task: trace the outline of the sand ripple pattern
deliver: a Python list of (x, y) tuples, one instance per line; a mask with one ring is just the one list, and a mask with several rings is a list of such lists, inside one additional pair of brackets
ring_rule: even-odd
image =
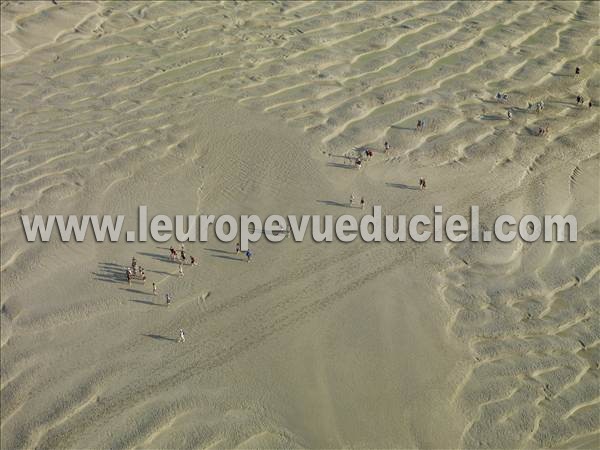
[[(382, 170), (439, 168), (477, 190), (454, 201), (462, 207), (476, 195), (482, 208), (515, 204), (518, 212), (581, 212), (580, 242), (575, 245), (517, 245), (509, 250), (479, 244), (450, 246), (440, 281), (440, 298), (453, 313), (447, 330), (469, 347), (474, 360), (454, 398), (469, 420), (461, 441), (467, 448), (596, 446), (600, 433), (600, 300), (600, 240), (598, 206), (598, 113), (573, 106), (575, 95), (599, 99), (598, 2), (184, 2), (57, 2), (2, 2), (2, 94), (0, 135), (2, 256), (2, 362), (3, 447), (62, 448), (92, 444), (102, 448), (311, 446), (311, 442), (273, 419), (258, 406), (235, 407), (241, 393), (221, 387), (190, 395), (182, 382), (226, 366), (281, 332), (318, 315), (344, 296), (418, 252), (413, 246), (404, 255), (385, 247), (343, 251), (322, 259), (317, 252), (299, 255), (294, 269), (287, 270), (283, 260), (272, 277), (210, 304), (199, 321), (189, 319), (189, 308), (202, 308), (194, 295), (150, 332), (106, 345), (112, 351), (106, 367), (95, 367), (95, 355), (86, 353), (80, 364), (56, 368), (49, 358), (32, 359), (17, 343), (45, 349), (47, 333), (81, 350), (90, 342), (69, 341), (69, 325), (135, 312), (132, 329), (148, 315), (141, 299), (117, 302), (107, 294), (70, 304), (58, 310), (29, 310), (22, 305), (37, 288), (26, 283), (28, 273), (46, 273), (58, 265), (77, 274), (80, 267), (66, 256), (53, 260), (20, 245), (19, 213), (47, 213), (48, 205), (59, 205), (65, 212), (102, 210), (108, 200), (133, 197), (137, 188), (200, 163), (205, 149), (194, 134), (196, 112), (216, 97), (260, 115), (280, 118), (320, 145), (292, 155), (294, 166), (267, 179), (274, 152), (220, 157), (210, 167), (221, 178), (194, 193), (198, 207), (213, 195), (231, 205), (248, 189), (258, 186), (262, 195), (276, 197), (283, 183), (295, 183), (307, 192), (318, 181), (308, 161), (325, 153), (344, 155), (357, 146), (391, 144), (392, 152), (375, 158), (364, 177), (372, 182)], [(146, 367), (127, 356), (135, 353), (152, 360), (147, 340), (171, 346), (165, 337), (183, 321), (192, 334), (208, 334), (201, 356), (176, 351)], [(111, 282), (119, 266), (107, 261), (94, 274), (96, 280)], [(72, 250), (86, 264), (96, 263), (95, 246), (84, 244)], [(143, 384), (122, 369), (132, 364), (149, 376)], [(209, 329), (213, 317), (233, 322), (232, 330)], [(372, 183), (373, 198), (390, 199), (389, 189)], [(40, 409), (25, 419), (22, 407), (34, 397)], [(527, 102), (546, 101), (544, 115), (527, 110)], [(510, 93), (508, 105), (491, 101), (496, 91)], [(489, 186), (468, 178), (472, 173), (489, 175)], [(550, 126), (549, 137), (535, 136), (539, 126)], [(425, 130), (414, 133), (416, 120), (426, 118)], [(347, 277), (357, 267), (368, 267), (356, 279)], [(303, 295), (301, 299), (281, 287), (288, 284)], [(572, 77), (576, 65), (585, 67), (581, 78)], [(504, 121), (508, 107), (513, 109), (513, 122)], [(323, 273), (344, 281), (333, 285)], [(234, 164), (237, 174), (225, 171)]]

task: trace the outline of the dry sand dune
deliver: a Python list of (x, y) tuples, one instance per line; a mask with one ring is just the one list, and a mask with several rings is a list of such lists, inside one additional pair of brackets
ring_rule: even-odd
[[(1, 448), (600, 448), (600, 215), (598, 102), (600, 98), (599, 2), (62, 2), (1, 2), (1, 155)], [(471, 204), (480, 205), (483, 224), (490, 227), (497, 214), (576, 214), (579, 226), (578, 243), (406, 243), (402, 244), (258, 242), (253, 264), (243, 264), (230, 245), (215, 241), (185, 246), (200, 262), (177, 280), (177, 265), (168, 260), (168, 243), (25, 243), (19, 214), (126, 214), (131, 229), (139, 204), (148, 204), (151, 214), (363, 214), (345, 206), (352, 191), (391, 214), (430, 214), (437, 203), (451, 213), (466, 213)], [(122, 282), (122, 272), (134, 255), (160, 289), (161, 297), (152, 297), (150, 287)], [(378, 149), (363, 171), (347, 170), (346, 158), (366, 146)], [(594, 99), (595, 108), (577, 107), (574, 96)], [(540, 115), (526, 106), (541, 100), (547, 105)], [(428, 179), (427, 191), (413, 189), (420, 175)], [(175, 345), (179, 327), (186, 329), (186, 345)], [(510, 94), (507, 104), (494, 101), (496, 91)], [(161, 305), (166, 291), (175, 295), (172, 307)], [(425, 119), (425, 130), (414, 132), (417, 119)], [(537, 128), (547, 126), (550, 134), (537, 137)]]

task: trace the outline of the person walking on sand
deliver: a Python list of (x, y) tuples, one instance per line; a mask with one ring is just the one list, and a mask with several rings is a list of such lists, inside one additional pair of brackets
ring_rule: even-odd
[(386, 140), (384, 144), (384, 149), (385, 153), (388, 153), (389, 149), (390, 151), (390, 146), (388, 142)]
[(239, 242), (237, 243), (236, 243), (235, 247), (235, 251), (236, 255), (240, 255), (239, 254), (241, 250), (241, 247)]
[(192, 256), (190, 256), (190, 265), (195, 266), (193, 265), (197, 265), (196, 262), (195, 258)]
[(592, 108), (593, 104), (592, 105), (592, 100), (590, 99), (588, 103), (588, 108)]
[(172, 298), (170, 294), (168, 292), (166, 295), (165, 293), (166, 305), (167, 306), (169, 306), (171, 304), (172, 300)]
[(153, 282), (152, 285), (153, 291), (153, 295), (156, 296), (158, 292), (158, 288), (155, 282)]
[(426, 182), (424, 177), (420, 177), (419, 182), (420, 189), (423, 190), (426, 188)]
[(580, 75), (581, 71), (580, 67), (578, 65), (575, 69), (575, 75), (576, 77)]
[(183, 267), (183, 266), (180, 262), (179, 267), (179, 271), (178, 269), (179, 275), (179, 277), (183, 277), (184, 276)]
[(512, 119), (512, 113), (509, 109), (509, 111), (507, 111), (507, 117), (510, 122)]
[(179, 329), (179, 337), (177, 341), (179, 343), (185, 343), (185, 334), (183, 329)]
[(361, 209), (364, 209), (365, 205), (365, 201), (364, 197), (361, 197), (360, 203), (361, 207)]
[(252, 257), (252, 254), (250, 250), (248, 249), (245, 253), (246, 258), (247, 256), (247, 262), (249, 263)]

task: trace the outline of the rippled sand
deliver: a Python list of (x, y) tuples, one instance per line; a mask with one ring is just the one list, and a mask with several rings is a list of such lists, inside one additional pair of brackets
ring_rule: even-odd
[[(599, 2), (106, 2), (59, 2), (2, 2), (1, 143), (1, 448), (549, 448), (600, 447), (600, 215), (598, 103), (600, 99)], [(148, 204), (151, 214), (362, 214), (345, 206), (352, 192), (392, 214), (430, 214), (437, 203), (448, 213), (467, 213), (470, 204), (480, 205), (483, 225), (489, 228), (497, 214), (576, 214), (579, 227), (578, 243), (349, 244), (257, 243), (252, 264), (241, 263), (230, 245), (214, 240), (185, 246), (200, 262), (178, 280), (165, 243), (26, 243), (18, 214), (128, 214), (127, 226), (134, 227), (137, 205)], [(123, 269), (134, 255), (160, 289), (160, 297), (151, 296), (151, 287), (122, 282)], [(362, 171), (347, 170), (345, 160), (367, 145), (376, 153)], [(541, 100), (547, 105), (541, 115), (526, 107)], [(167, 309), (161, 302), (165, 292), (173, 292), (174, 304)], [(186, 330), (186, 344), (174, 344), (180, 326)], [(426, 192), (413, 189), (423, 175), (429, 184)], [(495, 92), (508, 92), (508, 103), (495, 102)], [(413, 130), (418, 119), (426, 120), (423, 132)], [(537, 128), (549, 126), (549, 135), (537, 136)], [(586, 107), (576, 106), (576, 95), (585, 97)]]

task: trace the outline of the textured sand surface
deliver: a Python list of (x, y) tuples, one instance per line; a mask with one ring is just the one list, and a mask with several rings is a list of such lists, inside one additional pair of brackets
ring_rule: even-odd
[[(1, 136), (1, 448), (598, 448), (600, 444), (600, 173), (598, 103), (600, 97), (599, 2), (116, 2), (2, 2)], [(430, 214), (437, 203), (450, 213), (467, 213), (470, 205), (480, 205), (483, 225), (490, 228), (497, 214), (576, 214), (579, 230), (578, 243), (326, 243), (258, 242), (252, 264), (241, 263), (230, 245), (215, 241), (185, 245), (200, 262), (177, 279), (177, 265), (168, 260), (168, 243), (26, 243), (18, 214), (127, 214), (132, 229), (138, 204), (148, 205), (151, 214), (363, 214), (346, 206), (351, 192), (383, 206), (385, 214)], [(150, 283), (128, 286), (121, 274), (133, 255), (146, 269)], [(366, 145), (378, 150), (362, 171), (349, 170), (344, 161)], [(596, 103), (592, 109), (575, 105), (577, 94)], [(526, 107), (541, 100), (547, 105), (540, 115)], [(421, 175), (429, 180), (426, 192), (414, 189)], [(175, 344), (179, 327), (186, 329), (186, 344)], [(510, 94), (507, 104), (494, 101), (496, 91)], [(163, 293), (173, 292), (174, 305), (163, 307)], [(418, 118), (427, 121), (423, 132), (413, 131)], [(159, 283), (160, 297), (151, 296), (151, 281)], [(536, 130), (547, 125), (550, 134), (537, 137)], [(384, 140), (393, 148), (383, 154)]]

